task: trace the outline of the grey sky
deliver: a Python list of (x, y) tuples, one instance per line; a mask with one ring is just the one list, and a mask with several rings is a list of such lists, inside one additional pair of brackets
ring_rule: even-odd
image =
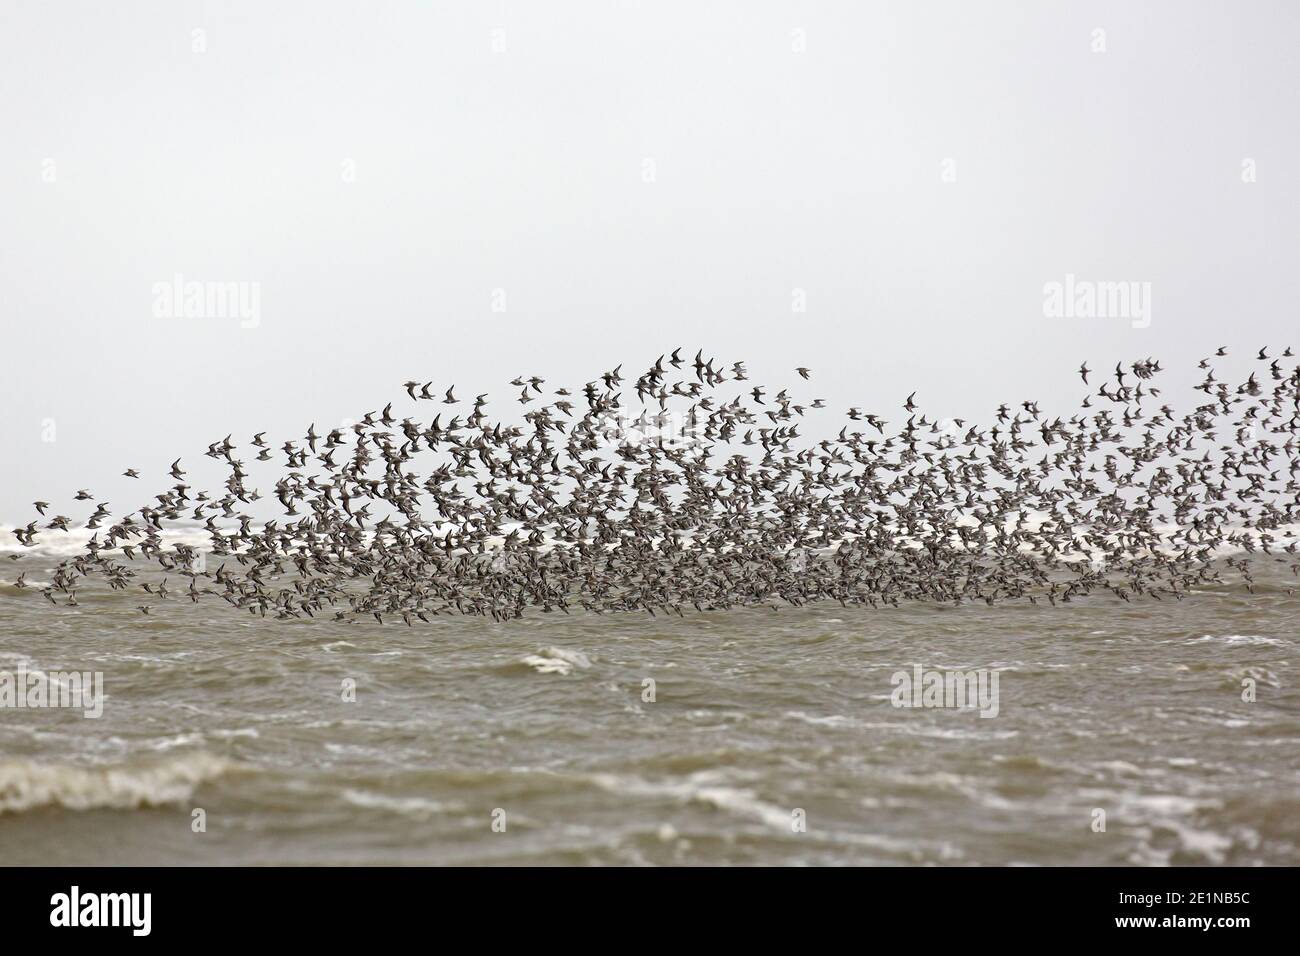
[[(511, 402), (510, 377), (537, 372), (554, 384), (578, 385), (620, 362), (636, 370), (677, 345), (747, 361), (756, 380), (791, 385), (796, 364), (814, 368), (811, 392), (842, 408), (894, 409), (912, 389), (931, 414), (983, 417), (1000, 401), (1033, 397), (1052, 410), (1074, 410), (1083, 391), (1072, 369), (1153, 355), (1179, 373), (1218, 345), (1298, 344), (1300, 10), (1294, 3), (332, 3), (9, 3), (0, 8), (0, 356), (0, 522), (28, 521), (37, 496), (65, 509), (81, 486), (129, 511), (165, 487), (171, 458), (197, 462), (209, 441), (267, 430), (277, 443), (383, 406), (409, 377)], [(1151, 283), (1150, 327), (1121, 318), (1046, 318), (1043, 289), (1071, 273), (1081, 280)], [(232, 318), (156, 317), (154, 284), (185, 280), (256, 282), (261, 302), (256, 328)], [(147, 478), (131, 487), (115, 477), (130, 464)]]

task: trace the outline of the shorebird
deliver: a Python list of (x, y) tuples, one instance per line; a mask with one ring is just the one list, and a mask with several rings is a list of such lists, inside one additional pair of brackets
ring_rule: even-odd
[[(1160, 363), (1150, 357), (1116, 365), (1107, 380), (1092, 384), (1086, 362), (1077, 371), (1088, 390), (1077, 410), (1055, 413), (1034, 400), (1001, 403), (988, 422), (930, 415), (908, 394), (902, 427), (856, 405), (814, 439), (801, 434), (827, 402), (763, 384), (735, 393), (721, 386), (750, 377), (744, 362), (661, 354), (624, 393), (621, 363), (578, 388), (545, 392), (541, 375), (516, 375), (517, 418), (490, 418), (488, 392), (475, 396), (472, 414), (421, 421), (386, 406), (346, 425), (284, 442), (277, 462), (262, 430), (251, 441), (271, 479), (278, 514), (253, 507), (262, 497), (229, 434), (205, 452), (227, 469), (225, 481), (209, 490), (191, 487), (177, 457), (168, 474), (175, 484), (111, 524), (108, 502), (96, 503), (84, 526), (94, 532), (81, 553), (59, 562), (42, 597), (77, 607), (76, 588), (96, 576), (118, 590), (138, 587), (152, 597), (141, 612), (173, 599), (167, 585), (134, 580), (140, 561), (188, 579), (185, 598), (218, 597), (236, 609), (265, 617), (420, 623), (449, 612), (510, 620), (530, 610), (658, 613), (832, 601), (848, 606), (886, 607), (909, 601), (992, 604), (1022, 600), (1054, 607), (1100, 593), (1122, 601), (1180, 599), (1191, 589), (1231, 574), (1253, 590), (1253, 562), (1275, 561), (1300, 574), (1295, 527), (1300, 509), (1300, 367), (1285, 367), (1290, 347), (1273, 357), (1262, 347), (1240, 385), (1219, 379), (1210, 357), (1197, 363), (1204, 400), (1181, 414), (1159, 394)], [(207, 570), (191, 545), (170, 543), (164, 534), (182, 522), (197, 522), (219, 567)], [(23, 547), (37, 547), (45, 531), (68, 531), (74, 519), (58, 514), (42, 527), (37, 519), (11, 532)], [(400, 386), (413, 402), (436, 399), (431, 383)], [(51, 504), (33, 502), (42, 520)], [(451, 386), (441, 404), (457, 405)], [(84, 488), (73, 500), (95, 500)]]

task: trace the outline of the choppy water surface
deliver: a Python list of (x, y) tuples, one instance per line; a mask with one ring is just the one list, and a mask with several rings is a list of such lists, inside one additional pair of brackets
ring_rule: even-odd
[[(0, 861), (6, 864), (115, 863), (220, 864), (1300, 864), (1300, 699), (1294, 679), (1300, 600), (1288, 593), (1289, 574), (1270, 572), (1253, 596), (1236, 587), (1206, 589), (1182, 601), (1126, 603), (1100, 597), (1066, 607), (910, 607), (872, 611), (830, 605), (665, 617), (534, 613), (508, 625), (455, 616), (423, 626), (264, 621), (210, 600), (194, 606), (178, 593), (143, 616), (140, 592), (79, 591), (80, 607), (52, 609), (38, 594), (0, 583), (0, 670), (102, 670), (108, 698), (98, 721), (67, 710), (0, 710)], [(999, 670), (999, 713), (894, 708), (890, 675), (913, 667)], [(52, 559), (29, 555), (0, 567), (0, 581), (47, 579)], [(192, 833), (193, 809), (206, 811), (206, 833)], [(1242, 702), (1245, 679), (1254, 678), (1258, 700)], [(343, 701), (344, 679), (356, 681), (356, 703)], [(1091, 829), (1097, 807), (1106, 811), (1105, 833)], [(795, 810), (806, 813), (806, 832), (794, 832)], [(643, 700), (646, 678), (655, 680), (655, 701)], [(504, 811), (505, 833), (491, 827), (497, 809)]]

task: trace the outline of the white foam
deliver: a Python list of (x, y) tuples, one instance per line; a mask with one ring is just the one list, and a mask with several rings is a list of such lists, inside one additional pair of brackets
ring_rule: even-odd
[(60, 806), (74, 811), (100, 808), (129, 809), (182, 803), (190, 799), (197, 787), (218, 777), (234, 768), (235, 764), (202, 751), (194, 751), (159, 762), (132, 766), (119, 765), (97, 768), (47, 764), (26, 760), (0, 761), (0, 813), (25, 811), (45, 806)]
[(1282, 646), (1286, 646), (1289, 642), (1281, 639), (1258, 635), (1227, 635), (1221, 636), (1205, 635), (1199, 638), (1189, 639), (1183, 643), (1192, 645), (1210, 642), (1227, 644), (1232, 645), (1236, 644)]
[(609, 792), (621, 795), (650, 796), (666, 796), (684, 803), (697, 803), (735, 814), (750, 817), (787, 832), (791, 830), (792, 812), (761, 800), (749, 789), (726, 784), (721, 774), (715, 771), (700, 771), (679, 782), (652, 782), (640, 778), (601, 773), (589, 777), (593, 783)]
[(521, 663), (531, 666), (539, 673), (556, 673), (566, 677), (576, 667), (582, 669), (590, 668), (591, 660), (585, 653), (554, 647), (546, 647), (539, 650), (537, 654), (530, 654), (521, 659)]
[(357, 807), (388, 812), (417, 819), (424, 819), (456, 809), (458, 805), (447, 804), (419, 797), (393, 797), (369, 791), (346, 789), (341, 794), (345, 801)]

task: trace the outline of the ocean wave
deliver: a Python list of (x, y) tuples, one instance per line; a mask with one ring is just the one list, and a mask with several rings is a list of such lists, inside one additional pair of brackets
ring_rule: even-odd
[[(589, 782), (607, 792), (623, 797), (667, 798), (681, 805), (691, 804), (706, 807), (734, 817), (752, 820), (777, 833), (786, 834), (800, 833), (798, 839), (825, 846), (850, 846), (882, 852), (892, 858), (902, 858), (917, 864), (931, 857), (949, 862), (961, 859), (965, 855), (960, 848), (944, 841), (902, 839), (883, 834), (837, 828), (797, 831), (793, 826), (798, 808), (792, 804), (786, 807), (760, 797), (752, 788), (720, 771), (706, 769), (672, 781), (652, 781), (636, 776), (608, 773), (596, 773), (588, 777)], [(664, 823), (655, 832), (655, 838), (662, 843), (680, 837), (675, 827)]]
[(539, 673), (556, 673), (562, 676), (568, 676), (575, 667), (582, 669), (591, 668), (591, 659), (584, 653), (556, 647), (546, 647), (540, 649), (537, 654), (530, 654), (521, 659), (520, 663), (530, 666)]
[(364, 790), (346, 789), (341, 794), (343, 800), (352, 805), (363, 809), (387, 812), (419, 820), (423, 820), (452, 811), (463, 809), (463, 805), (459, 803), (446, 803), (419, 797), (395, 797)]
[(0, 762), (0, 813), (19, 813), (42, 807), (61, 807), (72, 810), (111, 809), (133, 809), (183, 803), (191, 798), (197, 788), (236, 768), (236, 764), (203, 751), (193, 751), (163, 761), (137, 765), (121, 765), (93, 768), (15, 760)]
[(1291, 642), (1282, 639), (1258, 635), (1204, 635), (1204, 636), (1187, 640), (1183, 643), (1190, 645), (1205, 643), (1222, 643), (1230, 645), (1236, 645), (1240, 644), (1251, 645), (1285, 646)]
[[(14, 533), (18, 526), (0, 523), (0, 554), (17, 554), (25, 556), (73, 557), (84, 553), (92, 537), (103, 534), (103, 529), (74, 528), (64, 531), (53, 529), (42, 529), (40, 538), (30, 546), (25, 546), (18, 541)], [(158, 532), (158, 537), (165, 546), (180, 544), (201, 548), (211, 544), (212, 536), (202, 525), (174, 525)]]
[(25, 578), (23, 582), (24, 586), (20, 587), (16, 580), (12, 581), (8, 581), (0, 580), (0, 592), (17, 594), (21, 594), (30, 589), (39, 589), (53, 586), (51, 581), (41, 579)]
[(721, 811), (757, 820), (767, 825), (786, 831), (791, 830), (792, 810), (776, 806), (757, 797), (752, 789), (735, 785), (716, 771), (700, 771), (678, 781), (668, 782), (653, 782), (637, 777), (605, 773), (592, 774), (589, 778), (591, 783), (610, 793), (622, 796), (667, 797), (683, 804), (692, 803), (711, 807)]
[[(751, 787), (740, 785), (721, 772), (709, 770), (697, 772), (674, 781), (652, 781), (636, 776), (605, 773), (592, 774), (588, 778), (591, 783), (607, 792), (620, 796), (669, 798), (682, 805), (691, 804), (708, 807), (732, 815), (754, 820), (783, 833), (791, 832), (796, 807), (782, 807), (759, 797)], [(915, 849), (906, 842), (872, 834), (837, 832), (824, 835), (832, 841), (893, 850)]]

